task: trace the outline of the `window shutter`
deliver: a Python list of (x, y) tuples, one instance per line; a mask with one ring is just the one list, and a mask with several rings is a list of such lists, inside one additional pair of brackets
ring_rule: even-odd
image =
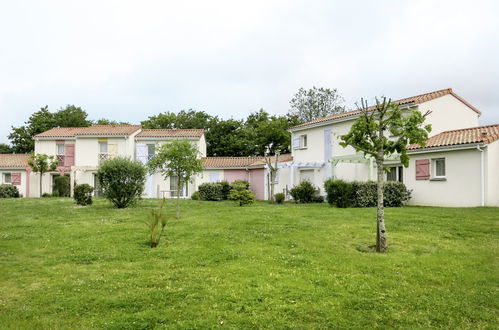
[(65, 147), (65, 153), (64, 162), (64, 166), (73, 166), (74, 164), (74, 144), (66, 144)]
[(14, 185), (21, 185), (21, 173), (11, 173), (11, 184)]
[(117, 155), (117, 151), (118, 147), (117, 144), (108, 144), (108, 154), (112, 157), (118, 156)]
[(429, 159), (418, 159), (420, 160), (416, 160), (415, 165), (416, 163), (416, 180), (428, 180), (430, 177), (430, 163)]
[(298, 136), (294, 136), (293, 139), (293, 149), (299, 149), (300, 147), (300, 137)]

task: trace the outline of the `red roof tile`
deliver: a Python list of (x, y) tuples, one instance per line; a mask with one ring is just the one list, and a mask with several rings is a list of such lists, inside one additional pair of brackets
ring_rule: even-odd
[[(203, 157), (203, 167), (210, 168), (237, 168), (257, 166), (262, 166), (266, 164), (265, 157), (256, 157)], [(292, 160), (291, 154), (284, 154), (279, 157), (279, 162), (286, 162)]]
[(0, 167), (28, 167), (28, 163), (29, 155), (27, 154), (0, 154)]
[(494, 125), (484, 126), (456, 130), (446, 131), (429, 138), (425, 147), (421, 147), (416, 144), (410, 145), (406, 148), (409, 150), (413, 150), (425, 148), (430, 148), (477, 143), (482, 143), (487, 144), (495, 141), (499, 139), (499, 124)]
[[(459, 96), (453, 92), (451, 88), (447, 88), (449, 89), (445, 89), (427, 93), (398, 100), (391, 101), (400, 105), (404, 105), (413, 103), (416, 104), (420, 104), (448, 94), (452, 95), (455, 97), (474, 111), (479, 114), (482, 114), (479, 110)], [(344, 118), (353, 117), (357, 115), (362, 111), (359, 110), (355, 110), (320, 118), (289, 128), (293, 129), (307, 126)], [(372, 106), (367, 109), (373, 109), (376, 107)]]
[(204, 133), (204, 129), (143, 129), (140, 133), (135, 136), (138, 137), (160, 137), (158, 138), (167, 137), (201, 137)]
[(119, 136), (124, 135), (128, 135), (132, 134), (142, 127), (139, 125), (94, 125), (87, 127), (56, 127), (44, 132), (37, 135), (34, 137), (72, 137), (79, 136), (98, 135), (102, 135), (106, 136), (111, 135), (115, 135)]

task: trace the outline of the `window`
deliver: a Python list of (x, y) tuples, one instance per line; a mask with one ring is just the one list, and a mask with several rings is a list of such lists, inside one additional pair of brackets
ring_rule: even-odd
[(99, 152), (102, 153), (107, 153), (108, 151), (108, 146), (107, 142), (99, 142)]
[(432, 160), (433, 174), (434, 178), (445, 178), (446, 174), (445, 162), (445, 158), (440, 158), (438, 159), (434, 159)]
[(300, 148), (307, 148), (307, 135), (305, 134), (300, 136)]
[(148, 160), (150, 160), (154, 157), (155, 153), (155, 145), (153, 144), (149, 144), (147, 145), (148, 151)]
[(401, 166), (392, 166), (394, 167), (390, 167), (386, 173), (386, 180), (389, 181), (394, 181), (403, 182), (403, 167)]
[(57, 155), (64, 155), (65, 153), (65, 145), (63, 144), (57, 144)]
[(11, 182), (11, 173), (4, 173), (4, 178), (3, 182), (6, 184), (10, 184)]

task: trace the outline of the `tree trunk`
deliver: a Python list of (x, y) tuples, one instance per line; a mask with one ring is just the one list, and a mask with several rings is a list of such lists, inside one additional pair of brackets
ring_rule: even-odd
[(40, 178), (39, 193), (40, 193), (39, 197), (42, 197), (42, 184), (43, 172), (40, 172)]
[(179, 202), (180, 204), (180, 199), (181, 183), (180, 176), (178, 176), (177, 192), (176, 205), (176, 219), (180, 219), (180, 207)]
[(270, 186), (270, 202), (273, 203), (274, 203), (274, 189), (275, 175), (275, 171), (271, 170), (270, 173), (270, 181), (271, 179)]
[(376, 247), (376, 251), (381, 253), (387, 252), (388, 248), (387, 237), (385, 228), (384, 217), (384, 197), (383, 193), (384, 177), (383, 158), (379, 158), (376, 160), (377, 168), (377, 224)]

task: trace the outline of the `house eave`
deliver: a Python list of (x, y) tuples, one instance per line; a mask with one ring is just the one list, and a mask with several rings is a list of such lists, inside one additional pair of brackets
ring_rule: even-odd
[(482, 143), (472, 143), (468, 144), (461, 144), (453, 145), (438, 147), (434, 147), (415, 149), (407, 150), (408, 155), (409, 154), (414, 154), (433, 153), (438, 152), (453, 151), (457, 150), (476, 149), (478, 145), (478, 147), (486, 147), (486, 144)]

